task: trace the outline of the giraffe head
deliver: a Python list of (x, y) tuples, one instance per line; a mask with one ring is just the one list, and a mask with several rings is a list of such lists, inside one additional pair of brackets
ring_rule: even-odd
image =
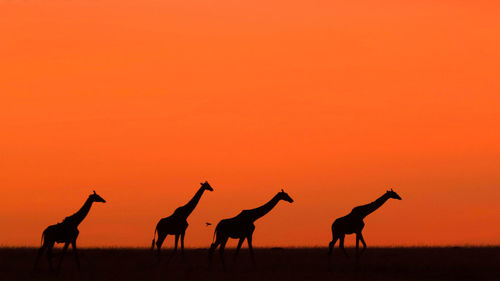
[(398, 200), (402, 200), (402, 199), (397, 193), (392, 190), (392, 187), (390, 191), (389, 189), (386, 193), (389, 197), (390, 198), (396, 199)]
[(93, 192), (89, 197), (95, 202), (100, 202), (105, 203), (106, 201), (94, 191)]
[(201, 184), (201, 188), (203, 188), (205, 190), (214, 191), (213, 189), (207, 181), (203, 182), (205, 183), (199, 183)]
[(281, 191), (277, 194), (278, 198), (278, 199), (283, 200), (290, 203), (294, 202), (294, 200), (285, 192), (284, 191), (282, 188)]

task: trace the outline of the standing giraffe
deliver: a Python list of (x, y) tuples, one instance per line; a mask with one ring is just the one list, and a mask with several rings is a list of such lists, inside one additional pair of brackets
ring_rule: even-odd
[(333, 238), (329, 245), (329, 261), (334, 245), (339, 238), (339, 247), (348, 258), (348, 255), (344, 247), (344, 239), (346, 234), (356, 234), (356, 259), (359, 259), (359, 240), (363, 245), (363, 253), (366, 249), (366, 244), (362, 235), (362, 231), (365, 225), (363, 221), (364, 218), (382, 206), (390, 198), (401, 200), (402, 198), (395, 192), (392, 190), (387, 191), (380, 197), (376, 200), (368, 204), (353, 208), (349, 214), (334, 221), (332, 225), (332, 234)]
[(101, 202), (103, 203), (107, 202), (94, 191), (88, 198), (80, 209), (72, 215), (67, 217), (60, 223), (48, 226), (43, 232), (42, 237), (42, 245), (38, 252), (38, 254), (35, 263), (35, 269), (37, 268), (40, 258), (46, 249), (46, 256), (48, 260), (51, 271), (52, 269), (52, 250), (55, 243), (64, 243), (63, 251), (58, 264), (58, 270), (60, 267), (64, 256), (70, 243), (72, 244), (73, 252), (77, 266), (80, 267), (76, 245), (76, 240), (79, 233), (78, 226), (85, 218), (89, 212), (93, 203), (96, 202)]
[(209, 262), (211, 265), (213, 251), (220, 245), (219, 251), (223, 267), (225, 270), (224, 253), (224, 249), (228, 239), (230, 238), (239, 239), (234, 258), (234, 262), (235, 262), (243, 242), (246, 238), (251, 256), (253, 265), (255, 268), (255, 261), (252, 244), (252, 236), (255, 229), (254, 222), (265, 215), (273, 209), (281, 199), (292, 204), (293, 200), (283, 189), (279, 192), (267, 203), (257, 208), (243, 211), (235, 217), (221, 220), (217, 225), (214, 234), (215, 242), (211, 244), (209, 251)]
[(177, 250), (179, 235), (181, 239), (181, 253), (184, 254), (184, 240), (185, 232), (188, 226), (187, 219), (193, 211), (197, 205), (202, 195), (205, 190), (213, 191), (213, 189), (206, 180), (201, 186), (194, 196), (187, 204), (176, 209), (172, 215), (161, 219), (156, 226), (152, 243), (152, 250), (154, 250), (156, 232), (157, 234), (157, 239), (156, 243), (158, 256), (160, 255), (161, 247), (164, 241), (168, 234), (175, 235), (175, 243), (174, 254)]

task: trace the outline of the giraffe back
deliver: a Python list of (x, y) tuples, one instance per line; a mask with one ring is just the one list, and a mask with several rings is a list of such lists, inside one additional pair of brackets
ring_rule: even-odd
[(59, 243), (70, 242), (75, 241), (79, 233), (77, 227), (72, 224), (62, 222), (51, 226), (47, 227), (43, 233), (45, 241), (53, 241)]

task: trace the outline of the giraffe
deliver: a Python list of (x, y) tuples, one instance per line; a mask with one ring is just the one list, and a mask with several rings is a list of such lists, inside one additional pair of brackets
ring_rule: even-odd
[(214, 250), (220, 245), (219, 252), (224, 270), (226, 269), (224, 259), (224, 249), (228, 239), (230, 238), (239, 239), (234, 258), (234, 262), (235, 262), (243, 242), (246, 238), (254, 267), (256, 266), (255, 261), (252, 244), (252, 236), (255, 229), (254, 222), (265, 215), (273, 209), (281, 199), (292, 204), (293, 200), (283, 189), (275, 195), (269, 202), (257, 208), (243, 211), (235, 217), (221, 220), (217, 225), (214, 234), (215, 242), (212, 243), (209, 250), (209, 265), (211, 268), (212, 255)]
[(168, 234), (175, 235), (175, 243), (174, 254), (177, 250), (179, 237), (180, 235), (181, 241), (181, 253), (184, 254), (184, 238), (186, 230), (188, 226), (187, 219), (193, 211), (197, 205), (201, 197), (205, 190), (214, 191), (213, 189), (207, 181), (201, 184), (200, 182), (201, 186), (196, 193), (192, 198), (187, 204), (176, 209), (171, 216), (160, 219), (155, 229), (152, 244), (152, 250), (154, 250), (155, 242), (155, 237), (157, 233), (156, 247), (157, 245), (157, 255), (160, 256), (161, 247), (164, 241)]
[(40, 258), (46, 249), (46, 256), (48, 260), (50, 269), (52, 270), (52, 249), (55, 243), (64, 243), (63, 251), (58, 264), (58, 270), (60, 267), (64, 256), (70, 243), (71, 243), (76, 263), (78, 267), (80, 267), (76, 245), (76, 240), (79, 234), (78, 226), (85, 218), (89, 212), (93, 203), (96, 202), (100, 202), (105, 203), (106, 201), (94, 191), (93, 192), (78, 211), (72, 215), (67, 217), (60, 223), (48, 226), (42, 233), (42, 244), (39, 250), (35, 263), (35, 269), (37, 269)]
[(363, 244), (362, 252), (366, 251), (366, 244), (362, 235), (362, 231), (365, 225), (363, 221), (364, 218), (382, 206), (390, 198), (399, 200), (403, 199), (398, 194), (391, 189), (387, 191), (377, 199), (371, 203), (353, 208), (349, 214), (334, 221), (332, 225), (332, 234), (333, 238), (329, 245), (329, 261), (330, 261), (332, 250), (337, 240), (339, 240), (339, 247), (348, 258), (348, 255), (344, 247), (344, 239), (346, 234), (356, 234), (356, 259), (358, 259), (360, 254), (359, 251), (359, 241)]

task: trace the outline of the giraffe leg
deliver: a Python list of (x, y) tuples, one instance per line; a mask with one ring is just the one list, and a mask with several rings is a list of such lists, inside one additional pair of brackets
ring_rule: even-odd
[(247, 241), (251, 257), (252, 261), (252, 263), (255, 270), (256, 267), (256, 263), (253, 250), (252, 241), (252, 235), (251, 235), (247, 237)]
[(179, 236), (180, 236), (179, 234), (175, 234), (175, 241), (174, 248), (172, 252), (169, 256), (167, 263), (170, 263), (174, 257), (177, 251), (178, 247)]
[(46, 256), (49, 264), (49, 268), (52, 272), (53, 271), (52, 260), (52, 250), (54, 246), (55, 241), (51, 241), (51, 243), (50, 241), (47, 247)]
[(75, 259), (75, 263), (76, 263), (78, 269), (80, 269), (80, 263), (77, 249), (76, 244), (76, 240), (75, 240), (71, 242), (72, 246), (73, 254)]
[(339, 242), (339, 246), (341, 250), (342, 250), (346, 257), (349, 257), (349, 254), (348, 256), (346, 249), (345, 251), (344, 243), (345, 235), (342, 235), (338, 238), (340, 239)]
[(355, 258), (357, 262), (359, 258), (359, 236), (360, 235), (356, 234), (356, 247)]
[(175, 244), (173, 253), (175, 253), (177, 251), (179, 238), (180, 235), (179, 234), (175, 234)]
[(329, 244), (328, 261), (330, 264), (331, 262), (331, 257), (333, 249), (335, 244), (338, 239), (338, 237), (334, 235), (332, 240)]
[(59, 262), (57, 268), (58, 272), (60, 270), (63, 259), (67, 251), (68, 245), (69, 247), (69, 242), (65, 242)]
[(233, 267), (235, 266), (237, 258), (238, 255), (241, 247), (245, 239), (246, 238), (240, 238), (234, 255), (233, 260)]
[(180, 237), (181, 239), (181, 254), (183, 258), (184, 255), (184, 244), (185, 232), (186, 231), (182, 232)]
[(226, 271), (226, 267), (224, 257), (224, 251), (228, 238), (225, 238), (221, 241), (219, 251), (221, 262), (222, 262), (223, 270)]
[(366, 250), (366, 246), (367, 247), (362, 234), (361, 231), (358, 235), (359, 239), (363, 245), (363, 250), (362, 248), (361, 254)]

